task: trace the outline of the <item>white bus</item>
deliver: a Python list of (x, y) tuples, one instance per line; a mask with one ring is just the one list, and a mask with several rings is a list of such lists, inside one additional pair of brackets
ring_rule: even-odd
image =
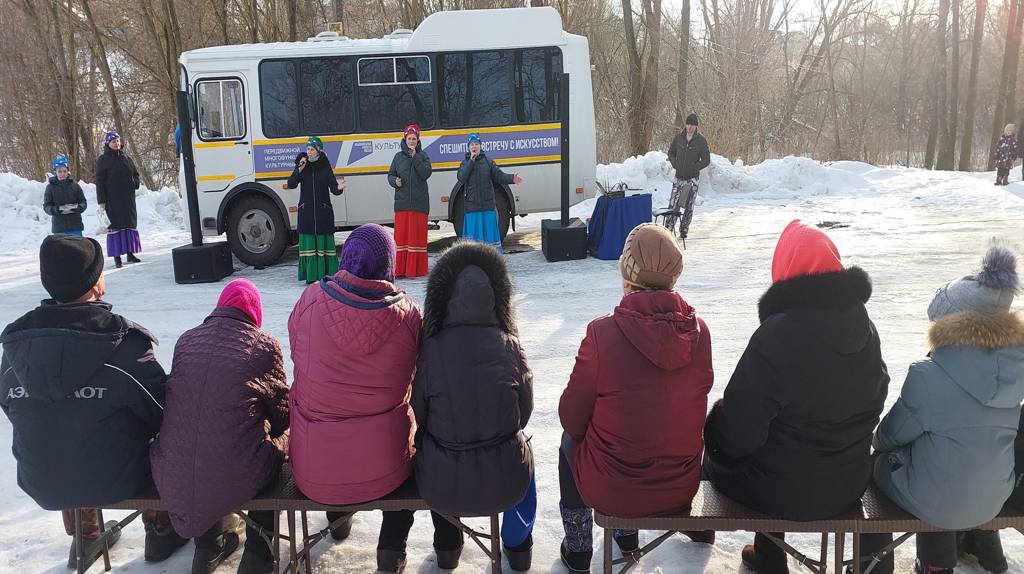
[[(201, 227), (207, 237), (227, 233), (234, 254), (247, 265), (262, 266), (276, 262), (296, 236), (298, 191), (281, 189), (309, 135), (320, 136), (337, 175), (346, 177), (347, 192), (332, 198), (337, 230), (372, 222), (393, 223), (393, 191), (385, 177), (407, 123), (420, 124), (422, 144), (435, 170), (430, 180), (431, 221), (449, 220), (460, 231), (462, 215), (461, 193), (450, 198), (456, 183), (456, 171), (467, 150), (467, 133), (480, 131), (487, 154), (505, 169), (522, 175), (525, 183), (497, 193), (499, 220), (503, 237), (515, 215), (558, 210), (561, 200), (559, 91), (562, 71), (570, 73), (570, 204), (594, 195), (596, 145), (588, 39), (564, 32), (558, 12), (551, 8), (510, 9), (440, 12), (427, 17), (415, 31), (401, 29), (380, 39), (352, 40), (327, 31), (305, 42), (220, 46), (184, 52), (180, 57), (182, 89), (188, 92), (193, 122), (192, 134)], [(183, 168), (179, 176), (184, 191)]]

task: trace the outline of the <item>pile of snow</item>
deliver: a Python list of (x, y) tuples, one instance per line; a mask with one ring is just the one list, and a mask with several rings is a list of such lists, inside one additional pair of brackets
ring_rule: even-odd
[[(14, 250), (31, 249), (38, 245), (51, 230), (51, 217), (43, 211), (43, 201), (46, 183), (26, 179), (12, 173), (0, 173), (0, 241), (4, 246), (4, 253)], [(142, 187), (136, 192), (139, 228), (143, 236), (164, 231), (177, 231), (183, 229), (182, 201), (174, 187), (164, 187), (157, 191)], [(89, 206), (83, 216), (86, 234), (102, 238), (106, 232), (96, 214), (97, 205), (95, 184), (79, 181)]]
[[(703, 172), (700, 182), (700, 194), (705, 197), (740, 194), (755, 199), (786, 199), (811, 196), (860, 194), (871, 188), (870, 181), (891, 178), (894, 172), (858, 162), (837, 162), (826, 165), (809, 158), (789, 156), (781, 159), (773, 159), (748, 167), (740, 159), (733, 163), (723, 156), (712, 154), (710, 166)], [(607, 187), (624, 182), (635, 193), (652, 193), (654, 206), (660, 209), (668, 204), (674, 172), (664, 152), (652, 151), (644, 155), (631, 157), (620, 163), (597, 166), (597, 180)]]

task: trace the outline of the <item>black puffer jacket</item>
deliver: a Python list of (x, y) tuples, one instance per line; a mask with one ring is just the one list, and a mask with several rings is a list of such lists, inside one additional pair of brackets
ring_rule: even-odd
[(668, 158), (676, 173), (675, 177), (680, 180), (699, 179), (700, 171), (710, 165), (710, 154), (708, 142), (701, 133), (696, 132), (688, 142), (685, 130), (677, 135), (672, 141), (668, 151)]
[(514, 175), (505, 173), (482, 151), (474, 161), (468, 153), (458, 169), (456, 186), (452, 193), (453, 198), (458, 192), (460, 187), (465, 187), (464, 208), (465, 213), (479, 211), (495, 210), (495, 185), (507, 186), (514, 183)]
[[(388, 182), (395, 190), (394, 212), (411, 211), (429, 214), (430, 204), (427, 179), (432, 175), (432, 164), (426, 153), (422, 151), (421, 143), (417, 143), (415, 155), (410, 156), (406, 141), (402, 139), (401, 144), (401, 151), (394, 156), (388, 175)], [(401, 178), (402, 182), (401, 188), (396, 185), (396, 178)]]
[(704, 471), (718, 490), (739, 502), (774, 517), (797, 520), (823, 519), (839, 514), (858, 502), (871, 477), (870, 444), (884, 404), (889, 377), (881, 356), (879, 336), (865, 309), (872, 287), (866, 272), (855, 267), (839, 272), (797, 277), (776, 283), (762, 296), (759, 306), (761, 325), (751, 338), (723, 395), (709, 413), (704, 431), (706, 445)]
[[(62, 181), (55, 176), (50, 178), (44, 193), (44, 211), (52, 217), (52, 233), (60, 233), (85, 230), (81, 215), (87, 207), (87, 202), (81, 187), (69, 177)], [(74, 206), (69, 212), (61, 212), (61, 206)]]
[(40, 306), (7, 326), (0, 338), (4, 350), (0, 372), (0, 405), (13, 425), (13, 447), (19, 486), (44, 509), (53, 510), (80, 507), (100, 507), (136, 494), (152, 484), (149, 457), (149, 444), (159, 431), (163, 414), (165, 373), (153, 354), (154, 337), (143, 328), (111, 312), (111, 305), (101, 302), (60, 305), (46, 300)]
[(309, 235), (320, 235), (333, 234), (335, 230), (335, 221), (330, 194), (341, 195), (336, 177), (330, 162), (324, 154), (320, 153), (316, 161), (308, 162), (300, 172), (298, 167), (301, 159), (309, 159), (304, 151), (296, 159), (296, 166), (287, 181), (288, 189), (300, 188), (300, 195), (298, 209), (298, 233)]
[(421, 494), (431, 507), (441, 512), (465, 516), (480, 516), (506, 510), (519, 502), (527, 491), (533, 470), (533, 454), (523, 432), (533, 410), (532, 375), (518, 340), (511, 300), (512, 287), (503, 258), (492, 247), (477, 243), (460, 243), (441, 256), (428, 281), (422, 342), (411, 401), (417, 421), (415, 471)]
[(105, 147), (104, 152), (97, 160), (96, 169), (97, 202), (105, 207), (111, 230), (136, 229), (138, 225), (136, 198), (136, 191), (140, 186), (140, 176), (132, 160), (121, 150), (115, 150)]

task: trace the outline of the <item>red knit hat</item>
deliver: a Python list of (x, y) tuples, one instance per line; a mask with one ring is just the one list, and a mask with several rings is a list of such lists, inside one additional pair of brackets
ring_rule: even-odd
[(259, 328), (262, 324), (262, 304), (260, 291), (251, 281), (244, 279), (237, 279), (230, 282), (223, 290), (217, 302), (217, 307), (230, 307), (240, 310), (248, 315)]
[(799, 276), (819, 274), (842, 271), (844, 268), (837, 248), (825, 233), (815, 227), (805, 225), (798, 219), (790, 222), (781, 235), (775, 250), (772, 265), (772, 281), (776, 283)]
[(404, 133), (406, 137), (411, 134), (420, 135), (420, 128), (418, 124), (410, 124), (405, 128)]

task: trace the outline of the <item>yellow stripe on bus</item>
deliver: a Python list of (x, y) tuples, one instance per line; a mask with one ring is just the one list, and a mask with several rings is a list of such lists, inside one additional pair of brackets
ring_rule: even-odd
[[(561, 160), (561, 155), (549, 155), (547, 156), (536, 156), (517, 158), (502, 158), (495, 160), (497, 164), (506, 165), (515, 165), (528, 163), (551, 162), (556, 162)], [(377, 173), (387, 172), (391, 166), (353, 166), (355, 167), (334, 168), (334, 173), (340, 175), (348, 174)], [(290, 171), (281, 171), (277, 172), (260, 172), (255, 175), (259, 178), (283, 178), (288, 177), (293, 173)], [(434, 162), (432, 167), (441, 169), (448, 168), (455, 168), (460, 166), (462, 162)]]
[(237, 143), (233, 141), (222, 141), (220, 142), (201, 142), (193, 144), (193, 148), (207, 148), (228, 147), (232, 147)]
[(211, 175), (197, 176), (197, 182), (212, 181), (229, 181), (234, 179), (237, 177), (233, 174), (222, 174), (218, 175)]
[[(532, 131), (558, 129), (562, 127), (560, 123), (508, 126), (480, 128), (469, 128), (426, 130), (421, 133), (421, 137), (429, 137), (451, 135), (467, 135), (473, 132), (478, 132), (482, 134), (491, 133)], [(403, 136), (402, 132), (390, 132), (390, 133), (356, 134), (329, 136), (321, 136), (322, 142), (329, 142), (377, 139), (401, 139)], [(254, 140), (253, 145), (271, 145), (305, 143), (309, 138), (303, 137)]]

